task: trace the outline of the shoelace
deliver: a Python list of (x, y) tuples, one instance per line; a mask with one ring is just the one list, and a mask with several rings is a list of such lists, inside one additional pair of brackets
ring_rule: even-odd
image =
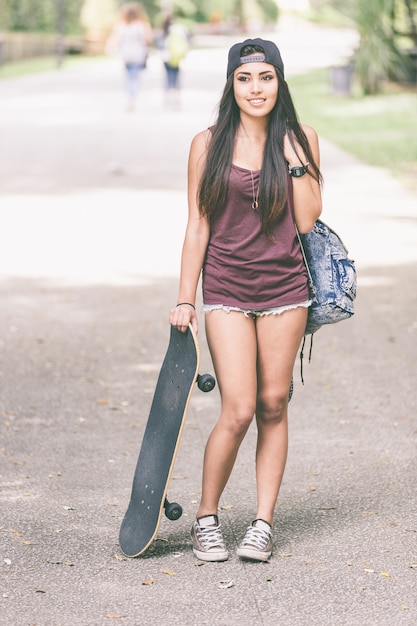
[(202, 527), (200, 526), (198, 530), (199, 539), (204, 548), (208, 549), (214, 547), (218, 546), (222, 548), (224, 547), (224, 543), (220, 529), (220, 526), (212, 526)]
[(271, 533), (267, 531), (253, 526), (249, 526), (243, 541), (243, 545), (249, 545), (253, 546), (258, 549), (264, 549), (271, 537)]

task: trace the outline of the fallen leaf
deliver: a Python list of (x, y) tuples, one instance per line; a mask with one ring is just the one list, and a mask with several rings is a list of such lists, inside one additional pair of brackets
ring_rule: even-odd
[(268, 582), (274, 581), (273, 580), (272, 576), (268, 576), (266, 579), (267, 583)]
[(381, 572), (381, 576), (382, 576), (386, 578), (391, 578), (391, 575), (387, 572)]
[(126, 558), (118, 554), (116, 554), (115, 553), (114, 558), (119, 561), (123, 561), (127, 560)]
[(221, 589), (226, 589), (230, 588), (234, 586), (234, 582), (233, 580), (230, 580), (226, 581), (221, 581), (218, 583), (218, 587)]
[(225, 511), (234, 509), (235, 507), (235, 505), (230, 504), (228, 505), (224, 505), (220, 507), (220, 510), (225, 510)]
[(127, 616), (125, 615), (117, 615), (109, 614), (105, 616), (107, 617), (105, 618), (110, 619), (122, 619)]
[(407, 605), (402, 605), (401, 608), (401, 610), (406, 611), (410, 610), (409, 609), (409, 606)]
[(105, 398), (98, 398), (96, 401), (97, 404), (103, 406), (107, 405), (109, 404), (109, 400)]
[(317, 489), (317, 487), (315, 486), (310, 486), (310, 491), (316, 491)]
[(278, 553), (277, 556), (282, 557), (291, 557), (292, 555), (292, 553)]
[(162, 573), (168, 575), (173, 576), (177, 576), (177, 573), (171, 570), (162, 570)]
[(154, 584), (155, 581), (153, 579), (149, 579), (147, 580), (142, 582), (142, 585), (148, 586)]
[(375, 570), (373, 569), (368, 568), (364, 568), (364, 571), (367, 573), (375, 573)]

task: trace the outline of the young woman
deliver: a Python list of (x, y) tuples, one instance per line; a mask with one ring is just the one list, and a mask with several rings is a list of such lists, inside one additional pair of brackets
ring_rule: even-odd
[(236, 44), (229, 50), (226, 85), (221, 99), (216, 125), (194, 136), (190, 149), (188, 194), (189, 216), (183, 248), (178, 304), (170, 313), (170, 323), (184, 333), (190, 323), (196, 332), (198, 324), (195, 308), (196, 291), (201, 269), (207, 339), (221, 396), (221, 414), (208, 440), (205, 451), (201, 500), (191, 532), (195, 557), (205, 561), (222, 561), (228, 558), (217, 513), (220, 498), (233, 468), (240, 445), (254, 417), (257, 425), (256, 472), (257, 498), (256, 514), (237, 550), (240, 558), (264, 561), (271, 557), (273, 516), (286, 462), (288, 433), (287, 420), (289, 390), (295, 358), (305, 329), (309, 303), (307, 276), (296, 234), (294, 220), (301, 234), (310, 231), (321, 212), (321, 202), (318, 137), (312, 128), (299, 123), (284, 75), (283, 63), (277, 46), (271, 41), (255, 39)]

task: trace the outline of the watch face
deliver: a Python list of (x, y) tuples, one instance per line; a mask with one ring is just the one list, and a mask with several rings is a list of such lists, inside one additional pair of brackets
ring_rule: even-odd
[(305, 174), (307, 170), (306, 169), (303, 165), (298, 165), (296, 166), (291, 168), (290, 172), (291, 176), (294, 176), (294, 178), (299, 178)]
[(306, 171), (304, 167), (302, 166), (296, 166), (291, 169), (291, 175), (294, 177), (300, 177), (304, 175)]

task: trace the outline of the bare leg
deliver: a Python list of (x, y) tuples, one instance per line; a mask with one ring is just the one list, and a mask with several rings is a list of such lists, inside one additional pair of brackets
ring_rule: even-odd
[(269, 315), (258, 318), (256, 322), (258, 354), (258, 392), (256, 412), (258, 435), (256, 462), (258, 506), (256, 518), (265, 520), (272, 525), (275, 506), (286, 464), (288, 444), (288, 393), (295, 360), (305, 327), (307, 315), (307, 309), (301, 307), (278, 315)]
[(204, 459), (202, 497), (197, 517), (217, 512), (219, 500), (233, 468), (240, 445), (254, 416), (256, 405), (256, 362), (257, 354), (255, 321), (239, 312), (212, 311), (206, 315), (206, 329), (208, 342), (222, 399), (222, 408), (220, 417), (207, 442)]

